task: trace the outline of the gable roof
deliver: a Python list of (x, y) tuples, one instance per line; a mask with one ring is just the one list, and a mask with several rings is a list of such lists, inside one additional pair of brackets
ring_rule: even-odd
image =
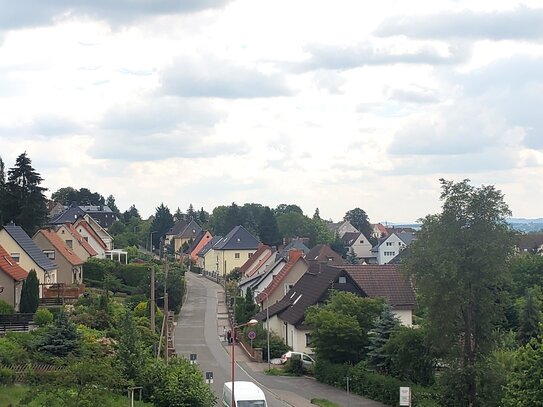
[(95, 256), (98, 254), (97, 253), (88, 242), (88, 241), (83, 238), (83, 237), (71, 223), (66, 223), (65, 225), (74, 238), (76, 239), (90, 256)]
[(404, 276), (399, 273), (397, 264), (388, 264), (384, 265), (343, 265), (339, 267), (347, 272), (368, 297), (379, 297), (383, 298), (395, 309), (412, 309), (416, 308), (416, 299), (414, 290), (410, 282)]
[(290, 250), (301, 250), (305, 256), (310, 250), (304, 243), (303, 239), (299, 238), (294, 238), (296, 239), (291, 240), (289, 244), (288, 244), (281, 250), (280, 255), (284, 257), (287, 257)]
[(206, 230), (201, 230), (194, 239), (191, 245), (185, 249), (184, 254), (189, 254), (193, 252), (201, 241), (206, 235), (210, 231)]
[(313, 247), (306, 255), (305, 260), (310, 261), (325, 262), (329, 264), (335, 264), (333, 265), (343, 264), (344, 262), (341, 256), (330, 248), (330, 246), (322, 244), (320, 244)]
[(72, 205), (64, 210), (64, 211), (60, 213), (49, 222), (52, 224), (63, 224), (68, 222), (73, 223), (80, 217), (84, 216), (86, 212), (76, 205)]
[(203, 229), (192, 219), (180, 219), (166, 232), (166, 236), (174, 236), (182, 238), (195, 238)]
[(104, 250), (107, 250), (107, 246), (105, 243), (96, 232), (85, 219), (81, 218), (79, 218), (77, 222), (76, 226), (80, 226), (84, 228), (93, 238)]
[(395, 234), (397, 235), (400, 240), (402, 240), (408, 247), (415, 239), (416, 241), (416, 234), (412, 232), (396, 232)]
[(217, 242), (213, 248), (215, 250), (257, 250), (260, 242), (240, 224), (231, 230), (224, 238)]
[[(280, 319), (289, 323), (295, 326), (299, 326), (303, 323), (305, 312), (308, 307), (315, 304), (325, 296), (332, 284), (340, 274), (345, 273), (342, 269), (326, 265), (327, 264), (310, 263), (309, 269), (280, 301), (268, 308), (268, 312), (269, 316), (278, 315)], [(266, 311), (265, 309), (257, 314), (254, 318), (261, 321), (266, 319)]]
[[(239, 268), (239, 272), (244, 275), (246, 271), (250, 269), (255, 263), (263, 263), (267, 261), (273, 254), (273, 252), (270, 247), (262, 243), (260, 243), (258, 248), (256, 252)], [(246, 276), (248, 277), (253, 274), (259, 268), (255, 267), (250, 275)], [(260, 258), (263, 254), (264, 258)]]
[(517, 245), (520, 251), (525, 252), (535, 253), (539, 251), (539, 250), (543, 244), (543, 233), (526, 233), (528, 234), (523, 234), (519, 236), (518, 240)]
[(39, 267), (46, 271), (50, 271), (56, 269), (57, 267), (42, 251), (32, 240), (20, 226), (17, 226), (12, 222), (4, 226), (4, 229), (16, 242)]
[(65, 242), (53, 231), (48, 229), (42, 229), (38, 230), (37, 234), (42, 234), (65, 259), (72, 265), (80, 265), (84, 263), (84, 261), (76, 255), (74, 251), (66, 246)]
[(307, 264), (307, 263), (303, 258), (303, 252), (296, 250), (291, 250), (287, 263), (275, 277), (271, 282), (256, 298), (256, 303), (264, 302), (265, 294), (269, 295), (274, 292), (276, 288), (280, 286), (280, 285), (287, 276), (297, 262), (301, 261)]
[(215, 244), (223, 238), (222, 236), (214, 236), (207, 244), (203, 246), (201, 250), (199, 251), (197, 255), (200, 257), (206, 256), (204, 255), (211, 250)]
[(357, 240), (360, 235), (362, 235), (362, 233), (358, 232), (346, 232), (341, 238), (345, 246), (352, 246)]
[(287, 260), (282, 256), (276, 255), (275, 260), (265, 268), (262, 272), (256, 273), (248, 277), (244, 278), (239, 281), (238, 286), (239, 287), (249, 284), (249, 287), (253, 288), (255, 287), (279, 266), (283, 263), (286, 264)]
[(0, 244), (0, 269), (13, 279), (13, 280), (18, 281), (24, 280), (28, 276), (28, 272), (21, 267), (19, 265)]

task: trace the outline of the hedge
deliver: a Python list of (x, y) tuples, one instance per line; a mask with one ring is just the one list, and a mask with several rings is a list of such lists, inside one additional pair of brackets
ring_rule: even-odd
[(440, 398), (438, 392), (433, 388), (419, 386), (409, 382), (397, 379), (393, 377), (384, 375), (368, 370), (364, 362), (361, 362), (354, 366), (343, 364), (333, 364), (329, 362), (321, 360), (317, 360), (315, 371), (315, 376), (318, 381), (340, 388), (346, 388), (345, 377), (350, 375), (350, 388), (352, 392), (370, 399), (381, 402), (390, 406), (399, 406), (399, 387), (411, 387), (413, 406), (420, 407), (436, 407), (440, 405), (437, 401)]

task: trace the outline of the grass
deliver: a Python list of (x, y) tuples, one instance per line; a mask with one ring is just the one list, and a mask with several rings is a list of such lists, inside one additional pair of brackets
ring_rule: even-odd
[(280, 368), (271, 368), (265, 370), (265, 374), (271, 376), (295, 376), (295, 375)]
[[(16, 407), (25, 394), (28, 389), (26, 386), (16, 385), (11, 386), (0, 386), (0, 406), (5, 407)], [(111, 407), (126, 407), (128, 404), (127, 396), (123, 396), (114, 394), (111, 394), (110, 399)], [(153, 404), (135, 401), (134, 405), (138, 407), (152, 407)], [(38, 407), (38, 405), (33, 402), (28, 405), (28, 407)]]
[(325, 399), (311, 399), (311, 403), (318, 406), (323, 407), (341, 407), (340, 405), (333, 403)]

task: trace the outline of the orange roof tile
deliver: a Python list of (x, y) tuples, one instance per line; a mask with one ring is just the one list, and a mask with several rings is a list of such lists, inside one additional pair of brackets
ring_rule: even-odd
[(265, 298), (265, 294), (271, 294), (281, 283), (286, 277), (290, 271), (299, 259), (303, 259), (303, 251), (299, 250), (291, 250), (289, 253), (289, 258), (287, 263), (275, 277), (271, 282), (256, 298), (257, 303), (263, 302)]
[(80, 218), (81, 219), (76, 222), (77, 225), (81, 225), (95, 240), (103, 249), (107, 250), (107, 246), (99, 236), (94, 230), (88, 223), (87, 221)]
[(48, 229), (43, 229), (38, 231), (38, 233), (41, 233), (66, 260), (73, 265), (80, 265), (85, 262), (75, 254), (72, 249), (68, 248), (63, 240), (54, 232)]
[(98, 254), (97, 253), (88, 242), (83, 237), (71, 223), (66, 223), (65, 225), (69, 230), (69, 231), (77, 240), (89, 254), (91, 256), (95, 256)]
[(19, 265), (0, 244), (0, 270), (4, 271), (8, 275), (14, 280), (19, 281), (24, 280), (28, 276), (28, 272), (21, 267)]

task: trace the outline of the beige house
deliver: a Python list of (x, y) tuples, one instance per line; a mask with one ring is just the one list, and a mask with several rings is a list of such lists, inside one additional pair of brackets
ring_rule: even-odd
[(266, 245), (261, 243), (256, 251), (239, 269), (241, 276), (246, 278), (258, 273), (262, 271), (270, 264), (274, 261), (274, 255), (276, 252), (270, 247)]
[(106, 251), (109, 250), (107, 246), (86, 220), (79, 218), (73, 225), (76, 230), (89, 244), (93, 250), (97, 253), (96, 257), (102, 259), (106, 257)]
[(17, 264), (28, 273), (31, 270), (35, 270), (39, 281), (43, 284), (51, 284), (57, 282), (57, 265), (49, 258), (42, 251), (32, 240), (20, 226), (11, 223), (4, 226), (0, 231), (0, 244)]
[[(233, 228), (225, 237), (221, 239), (213, 246), (211, 255), (215, 261), (216, 269), (219, 275), (223, 276), (242, 266), (257, 250), (260, 242), (243, 227), (240, 225)], [(207, 255), (206, 257), (206, 267), (207, 265)]]
[(18, 311), (19, 307), (22, 283), (28, 275), (28, 272), (21, 267), (17, 263), (0, 244), (0, 299), (11, 305)]
[(57, 264), (57, 283), (61, 283), (68, 285), (81, 284), (83, 281), (83, 265), (84, 261), (75, 254), (72, 242), (72, 247), (68, 247), (64, 241), (51, 229), (41, 229), (34, 235), (32, 239), (43, 252), (46, 256)]
[(95, 257), (98, 253), (93, 249), (88, 240), (83, 237), (71, 223), (65, 223), (67, 224), (58, 225), (55, 229), (56, 234), (60, 237), (67, 247), (71, 247), (75, 254), (84, 261), (86, 261), (91, 257)]
[(342, 240), (344, 244), (348, 251), (352, 250), (358, 259), (368, 259), (375, 256), (372, 252), (372, 245), (368, 239), (363, 233), (359, 232), (348, 232), (343, 235)]

